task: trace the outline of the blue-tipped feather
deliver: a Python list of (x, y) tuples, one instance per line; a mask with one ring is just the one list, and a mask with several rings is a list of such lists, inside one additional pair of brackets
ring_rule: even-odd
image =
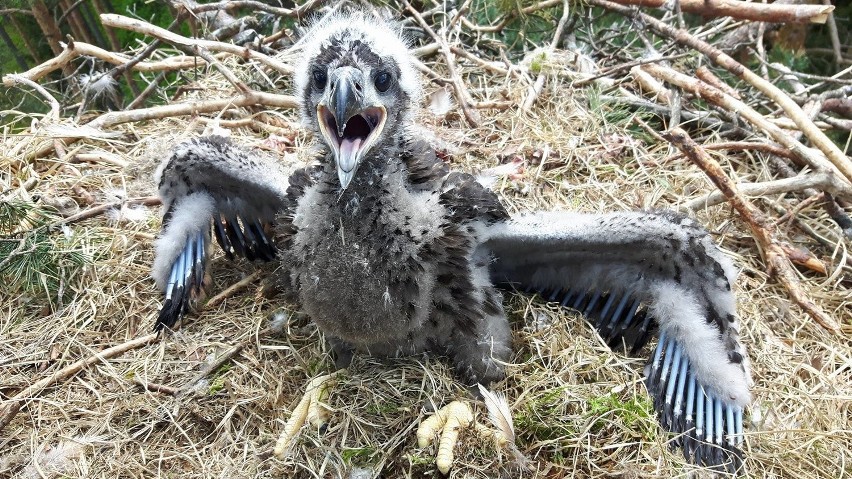
[(672, 425), (672, 429), (683, 429), (682, 419), (683, 417), (683, 411), (684, 389), (687, 382), (688, 369), (688, 360), (684, 357), (680, 365), (680, 369), (678, 373), (678, 379), (676, 391), (674, 399)]
[(649, 362), (646, 384), (654, 400), (654, 406), (664, 427), (680, 436), (672, 443), (682, 447), (685, 457), (696, 463), (735, 473), (742, 466), (742, 457), (738, 447), (742, 442), (742, 408), (733, 403), (729, 403), (717, 397), (696, 380), (690, 368), (690, 362), (680, 344), (663, 333)]
[[(685, 457), (696, 463), (733, 472), (741, 467), (741, 454), (737, 448), (742, 442), (742, 409), (735, 404), (730, 404), (712, 395), (694, 376), (682, 345), (663, 331), (651, 357), (646, 372), (646, 385), (654, 400), (654, 406), (663, 427), (679, 436), (672, 444), (683, 448)], [(539, 291), (542, 298), (582, 312), (611, 347), (621, 343), (635, 352), (646, 344), (657, 324), (645, 309), (640, 309), (640, 303), (633, 293), (589, 291), (572, 288), (551, 290)], [(527, 288), (527, 292), (536, 292), (536, 288)]]

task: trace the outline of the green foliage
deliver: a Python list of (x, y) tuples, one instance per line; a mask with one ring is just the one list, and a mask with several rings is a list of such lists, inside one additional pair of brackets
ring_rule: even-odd
[(230, 363), (226, 363), (218, 368), (209, 384), (208, 389), (208, 395), (215, 395), (224, 389), (225, 383), (225, 378), (226, 374), (230, 371), (231, 367)]
[(530, 67), (531, 72), (536, 75), (540, 73), (547, 59), (546, 52), (543, 51), (538, 54), (531, 60)]
[(657, 429), (653, 420), (653, 408), (650, 398), (643, 396), (631, 396), (622, 400), (615, 392), (611, 394), (589, 399), (590, 408), (588, 414), (590, 418), (595, 418), (594, 428), (604, 427), (608, 418), (617, 417), (626, 428), (632, 431), (640, 431), (645, 438), (653, 438)]
[(375, 458), (377, 453), (376, 448), (367, 446), (366, 447), (354, 448), (344, 448), (341, 452), (341, 456), (344, 461), (351, 464), (363, 465), (371, 463), (371, 458)]
[(520, 434), (529, 438), (529, 442), (553, 440), (577, 435), (578, 429), (571, 423), (565, 422), (565, 413), (564, 386), (544, 392), (540, 395), (532, 396), (524, 404), (523, 408), (515, 413), (514, 421), (516, 430)]
[(471, 3), (470, 14), (475, 22), (481, 25), (487, 25), (496, 23), (506, 15), (512, 15), (513, 17), (501, 32), (501, 38), (509, 47), (510, 53), (521, 54), (530, 47), (536, 45), (543, 45), (549, 42), (553, 34), (555, 23), (561, 13), (561, 6), (539, 10), (532, 14), (526, 15), (520, 13), (522, 8), (528, 6), (528, 2), (521, 0), (475, 0)]
[[(779, 63), (786, 66), (794, 71), (812, 71), (810, 58), (803, 52), (798, 52), (786, 49), (780, 45), (776, 45), (769, 51), (768, 60), (771, 63)], [(759, 64), (755, 59), (754, 65), (755, 69)]]
[(86, 240), (73, 234), (70, 229), (62, 232), (50, 230), (49, 223), (56, 219), (50, 212), (30, 203), (19, 201), (0, 202), (0, 296), (11, 298), (24, 294), (44, 299), (51, 303), (56, 299), (65, 300), (70, 296), (85, 267), (95, 260), (94, 248)]

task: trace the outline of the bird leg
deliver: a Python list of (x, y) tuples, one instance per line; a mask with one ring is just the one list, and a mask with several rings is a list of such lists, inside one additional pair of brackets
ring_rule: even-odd
[(421, 422), (417, 430), (418, 447), (425, 448), (432, 444), (437, 434), (440, 433), (436, 458), (436, 464), (440, 472), (446, 475), (452, 467), (454, 459), (453, 449), (458, 441), (459, 433), (462, 428), (467, 428), (473, 425), (474, 431), (484, 439), (492, 439), (497, 447), (502, 447), (506, 445), (507, 439), (502, 433), (474, 421), (473, 412), (469, 404), (462, 401), (453, 401), (439, 410), (433, 415)]
[(328, 398), (330, 389), (335, 385), (337, 376), (341, 370), (329, 374), (317, 377), (311, 380), (306, 387), (305, 393), (293, 411), (285, 426), (281, 435), (277, 441), (273, 451), (274, 456), (280, 459), (284, 457), (291, 447), (296, 436), (306, 422), (319, 429), (325, 426), (331, 411), (325, 403)]

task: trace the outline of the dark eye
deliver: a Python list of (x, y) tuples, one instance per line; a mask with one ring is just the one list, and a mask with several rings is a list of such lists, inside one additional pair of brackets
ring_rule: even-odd
[(314, 85), (318, 90), (324, 90), (327, 80), (327, 75), (325, 71), (319, 70), (314, 70), (312, 74)]
[(375, 86), (378, 91), (383, 93), (387, 91), (391, 84), (391, 76), (388, 72), (382, 71), (377, 74), (375, 78)]

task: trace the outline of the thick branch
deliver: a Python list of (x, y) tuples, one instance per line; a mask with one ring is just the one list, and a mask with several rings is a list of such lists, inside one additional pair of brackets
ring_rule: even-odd
[[(50, 116), (55, 120), (59, 120), (60, 106), (58, 101), (45, 89), (40, 85), (26, 78), (22, 75), (11, 74), (4, 77), (4, 83), (9, 86), (22, 85), (28, 86), (36, 91), (45, 98), (50, 106)], [(8, 84), (6, 83), (8, 79)]]
[[(25, 72), (18, 74), (25, 79), (36, 81), (53, 71), (65, 67), (71, 61), (80, 56), (92, 56), (111, 64), (120, 65), (127, 63), (132, 59), (125, 55), (108, 51), (93, 45), (81, 42), (74, 42), (65, 46), (64, 50), (57, 56)], [(134, 64), (132, 70), (147, 72), (170, 71), (196, 67), (199, 62), (196, 57), (188, 56), (176, 56), (161, 61), (151, 62), (145, 61)], [(8, 75), (4, 75), (2, 83), (6, 86), (13, 85)]]
[(96, 128), (102, 128), (109, 127), (124, 123), (141, 121), (176, 116), (193, 115), (201, 113), (208, 113), (221, 111), (228, 108), (252, 106), (257, 105), (279, 108), (296, 108), (298, 104), (298, 98), (292, 96), (250, 91), (229, 99), (200, 101), (180, 103), (135, 110), (110, 112), (100, 116), (87, 125)]
[[(741, 183), (735, 186), (740, 193), (749, 196), (764, 196), (782, 193), (803, 191), (809, 188), (816, 188), (825, 191), (832, 191), (831, 177), (823, 173), (812, 173), (793, 177), (757, 183)], [(726, 201), (725, 195), (720, 191), (716, 191), (705, 196), (691, 200), (683, 206), (684, 209), (691, 210), (718, 205)]]
[(775, 239), (773, 223), (748, 200), (741, 196), (732, 180), (725, 174), (720, 165), (692, 140), (686, 132), (679, 128), (675, 128), (662, 135), (679, 149), (693, 162), (700, 167), (725, 196), (741, 217), (749, 226), (755, 239), (761, 247), (769, 270), (787, 290), (793, 300), (798, 304), (819, 324), (835, 334), (840, 334), (840, 324), (827, 314), (805, 294), (801, 288), (795, 271), (789, 261), (787, 253), (783, 245)]
[[(658, 78), (674, 84), (707, 100), (739, 115), (749, 122), (765, 131), (777, 142), (783, 146), (795, 152), (797, 156), (817, 170), (823, 171), (834, 174), (836, 170), (833, 165), (782, 130), (782, 129), (767, 120), (759, 113), (744, 103), (725, 94), (721, 91), (701, 81), (660, 65), (648, 64), (641, 68)], [(842, 192), (845, 197), (852, 197), (852, 185), (848, 184), (838, 175), (837, 187), (838, 193)]]
[(695, 37), (685, 30), (674, 28), (663, 22), (649, 15), (634, 11), (627, 7), (605, 0), (589, 0), (590, 3), (616, 11), (627, 16), (636, 16), (658, 34), (671, 38), (680, 43), (696, 50), (707, 56), (713, 63), (725, 69), (753, 86), (762, 92), (782, 108), (811, 142), (824, 153), (827, 158), (842, 174), (848, 181), (852, 182), (852, 161), (820, 130), (807, 117), (801, 108), (790, 97), (777, 87), (764, 79), (717, 48)]
[(292, 67), (264, 54), (254, 50), (229, 43), (207, 40), (189, 38), (169, 31), (146, 22), (115, 14), (101, 14), (101, 19), (104, 25), (128, 30), (147, 35), (181, 47), (193, 47), (197, 46), (212, 51), (217, 51), (229, 53), (245, 59), (255, 60), (281, 73), (289, 75), (293, 73)]
[[(732, 0), (679, 0), (680, 9), (684, 12), (698, 14), (707, 17), (717, 17), (728, 16), (736, 19), (758, 21), (773, 23), (825, 23), (829, 14), (834, 10), (834, 6), (810, 5), (795, 5), (773, 4)], [(658, 8), (664, 7), (670, 1), (666, 0), (610, 0), (616, 4)]]

